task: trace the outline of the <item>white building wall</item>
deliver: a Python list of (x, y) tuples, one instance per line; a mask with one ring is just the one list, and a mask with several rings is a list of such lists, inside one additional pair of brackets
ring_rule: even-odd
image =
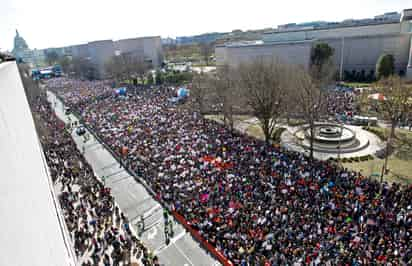
[(122, 53), (129, 53), (135, 56), (140, 57), (145, 60), (151, 61), (154, 67), (159, 67), (163, 60), (163, 51), (162, 49), (161, 38), (158, 36), (154, 37), (145, 37), (141, 38), (127, 39), (119, 40), (115, 42), (115, 49), (120, 51)]
[(1, 167), (0, 190), (0, 210), (1, 216), (0, 223), (2, 231), (0, 235), (1, 250), (0, 265), (9, 266), (74, 266), (76, 262), (70, 239), (61, 214), (57, 200), (53, 192), (53, 185), (48, 172), (47, 166), (35, 128), (32, 116), (26, 98), (17, 67), (14, 61), (0, 65), (0, 162)]
[(349, 71), (355, 70), (358, 71), (365, 70), (366, 74), (371, 70), (375, 70), (376, 64), (379, 57), (383, 54), (392, 54), (395, 59), (395, 69), (398, 74), (401, 70), (405, 73), (408, 62), (408, 54), (410, 46), (410, 36), (406, 34), (401, 34), (396, 34), (383, 36), (381, 35), (356, 37), (340, 39), (324, 39), (319, 41), (328, 43), (332, 47), (334, 48), (334, 60), (337, 68), (339, 68), (341, 59), (342, 43), (344, 47), (343, 62), (343, 69)]
[(406, 75), (409, 80), (412, 80), (412, 38), (411, 36), (410, 43), (409, 58), (408, 62), (407, 71), (407, 75)]
[[(217, 63), (218, 65), (227, 64), (233, 67), (237, 67), (240, 63), (246, 63), (261, 57), (269, 59), (275, 58), (286, 63), (300, 65), (307, 67), (309, 65), (310, 55), (310, 51), (312, 44), (311, 40), (306, 42), (275, 44), (256, 45), (236, 46), (224, 47), (218, 49)], [(225, 61), (221, 61), (222, 58)]]
[(92, 63), (96, 65), (98, 73), (101, 78), (105, 76), (105, 66), (109, 61), (115, 54), (115, 52), (114, 45), (112, 40), (104, 40), (100, 41), (97, 41), (88, 43), (88, 49), (90, 58)]

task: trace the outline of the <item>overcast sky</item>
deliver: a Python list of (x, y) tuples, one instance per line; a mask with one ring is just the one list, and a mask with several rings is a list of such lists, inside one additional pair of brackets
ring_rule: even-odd
[(26, 40), (30, 48), (42, 48), (63, 46), (84, 43), (89, 41), (105, 39), (116, 39), (160, 35), (164, 37), (186, 36), (210, 32), (223, 32), (239, 29), (245, 30), (275, 27), (280, 24), (295, 22), (305, 22), (318, 20), (339, 21), (349, 18), (366, 18), (386, 12), (399, 11), (412, 7), (412, 0), (303, 0), (299, 1), (293, 0), (205, 0), (201, 1), (191, 0), (80, 0), (0, 0), (0, 50), (12, 49), (16, 28)]

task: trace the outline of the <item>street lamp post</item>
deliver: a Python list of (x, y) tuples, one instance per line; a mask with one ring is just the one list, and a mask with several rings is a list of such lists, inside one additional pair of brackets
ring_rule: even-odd
[(338, 163), (340, 167), (341, 165), (341, 142), (343, 131), (343, 122), (340, 122), (340, 131), (339, 135), (338, 148)]

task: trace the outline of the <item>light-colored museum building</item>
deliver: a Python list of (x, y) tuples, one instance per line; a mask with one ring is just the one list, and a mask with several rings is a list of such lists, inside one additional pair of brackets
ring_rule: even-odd
[(405, 9), (400, 13), (392, 12), (369, 19), (355, 20), (346, 20), (342, 22), (316, 22), (300, 24), (288, 24), (279, 26), (276, 30), (264, 33), (263, 40), (232, 43), (227, 43), (216, 47), (215, 53), (217, 65), (227, 64), (233, 66), (250, 61), (257, 57), (275, 57), (281, 61), (292, 64), (299, 64), (306, 67), (309, 65), (311, 48), (318, 42), (325, 42), (334, 48), (334, 61), (339, 72), (348, 71), (364, 71), (368, 73), (375, 70), (376, 62), (381, 54), (392, 54), (395, 59), (395, 69), (398, 74), (407, 74), (408, 78), (412, 78), (412, 50), (411, 46), (412, 28), (412, 9)]

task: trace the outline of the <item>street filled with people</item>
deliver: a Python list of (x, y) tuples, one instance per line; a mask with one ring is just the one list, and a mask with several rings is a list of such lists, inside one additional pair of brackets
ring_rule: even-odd
[(44, 134), (41, 138), (42, 145), (63, 213), (67, 228), (70, 234), (79, 265), (85, 266), (100, 265), (128, 265), (139, 262), (143, 265), (159, 265), (158, 259), (146, 248), (133, 232), (129, 221), (116, 204), (109, 188), (105, 187), (101, 181), (95, 176), (91, 167), (77, 148), (71, 136), (72, 127), (63, 123), (54, 113), (52, 107), (46, 100), (46, 95), (38, 98), (34, 108), (34, 114), (41, 120)]
[[(170, 104), (171, 91), (166, 88), (134, 90), (121, 96), (99, 82), (82, 83), (65, 79), (55, 79), (46, 85), (80, 115), (82, 122), (93, 130), (122, 160), (125, 165), (132, 169), (148, 183), (162, 201), (179, 214), (210, 243), (235, 265), (412, 265), (412, 186), (377, 182), (364, 177), (358, 173), (339, 168), (325, 161), (311, 160), (303, 154), (285, 150), (277, 145), (271, 145), (246, 135), (231, 131), (220, 124), (203, 118), (189, 109)], [(118, 213), (108, 190), (93, 176), (93, 172), (76, 149), (74, 144), (55, 118), (46, 117), (54, 134), (46, 142), (46, 154), (51, 166), (52, 175), (61, 186), (61, 202), (64, 209), (67, 223), (75, 239), (76, 250), (80, 256), (91, 249), (98, 258), (105, 258), (110, 245), (113, 254), (135, 253), (134, 248), (145, 250), (129, 231), (127, 219)], [(328, 107), (335, 113), (352, 112), (351, 96), (344, 96)], [(53, 111), (40, 104), (42, 116), (47, 116)], [(341, 110), (341, 100), (350, 105)], [(111, 255), (116, 259), (122, 255)]]

